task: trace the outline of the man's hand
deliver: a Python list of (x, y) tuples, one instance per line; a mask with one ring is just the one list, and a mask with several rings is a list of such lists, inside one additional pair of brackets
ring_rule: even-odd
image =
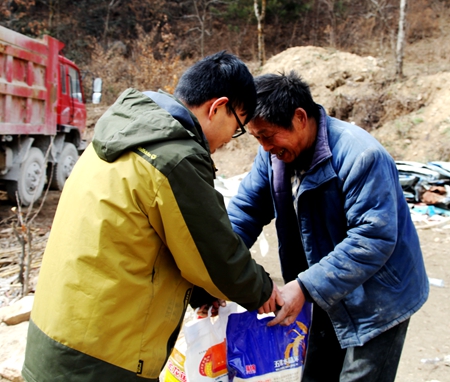
[(276, 317), (268, 323), (268, 326), (273, 326), (279, 324), (283, 326), (287, 326), (294, 322), (296, 318), (300, 312), (305, 302), (305, 297), (297, 281), (298, 280), (293, 280), (281, 288), (281, 295), (284, 302), (283, 306), (280, 303), (281, 309), (276, 312)]
[(274, 282), (273, 285), (273, 290), (270, 298), (258, 309), (258, 313), (260, 314), (274, 312), (282, 306), (284, 305), (284, 301), (282, 297), (278, 288)]
[(213, 300), (212, 304), (205, 304), (198, 308), (197, 314), (198, 318), (204, 318), (208, 316), (208, 312), (210, 308), (211, 307), (212, 307), (211, 314), (212, 317), (217, 316), (219, 308), (220, 307), (225, 307), (226, 305), (226, 301), (224, 300), (218, 299), (214, 301)]

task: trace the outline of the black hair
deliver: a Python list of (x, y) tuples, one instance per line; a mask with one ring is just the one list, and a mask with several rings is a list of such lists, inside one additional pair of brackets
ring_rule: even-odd
[(230, 104), (234, 109), (241, 108), (246, 114), (246, 123), (252, 118), (256, 104), (256, 91), (253, 77), (245, 64), (237, 57), (224, 51), (222, 51), (206, 57), (196, 63), (192, 66), (182, 75), (176, 88), (174, 95), (185, 102), (187, 106), (196, 107), (214, 98), (228, 97), (227, 110), (231, 114)]
[(292, 128), (292, 121), (296, 109), (300, 107), (304, 109), (309, 117), (314, 117), (318, 122), (319, 118), (319, 107), (314, 101), (311, 94), (309, 86), (295, 71), (291, 71), (287, 74), (282, 73), (278, 74), (267, 74), (259, 76), (255, 78), (255, 83), (257, 91), (257, 104), (253, 119), (260, 118), (271, 124), (280, 126), (289, 130)]

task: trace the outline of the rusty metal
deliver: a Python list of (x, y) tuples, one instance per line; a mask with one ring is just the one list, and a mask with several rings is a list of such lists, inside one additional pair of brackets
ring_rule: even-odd
[[(83, 89), (80, 82), (82, 101), (74, 100), (68, 92), (61, 94), (60, 79), (60, 66), (64, 65), (69, 72), (69, 67), (77, 73), (81, 81), (78, 67), (71, 61), (59, 54), (60, 50), (64, 47), (63, 43), (49, 36), (44, 36), (43, 40), (36, 40), (0, 26), (0, 135), (12, 134), (21, 135), (41, 134), (46, 135), (56, 135), (58, 124), (70, 124), (78, 128), (81, 132), (85, 130), (86, 120), (86, 109), (84, 103)], [(64, 111), (71, 107), (71, 115), (69, 119)], [(69, 82), (68, 77), (62, 79)], [(68, 82), (65, 89), (69, 89)]]

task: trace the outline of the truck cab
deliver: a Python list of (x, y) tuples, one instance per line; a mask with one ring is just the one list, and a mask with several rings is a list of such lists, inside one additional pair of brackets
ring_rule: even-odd
[(65, 182), (78, 158), (79, 154), (84, 150), (86, 143), (81, 139), (86, 128), (86, 120), (87, 116), (85, 104), (86, 100), (83, 89), (81, 75), (78, 68), (74, 63), (63, 56), (59, 55), (58, 76), (58, 95), (56, 107), (56, 135), (54, 136), (53, 145), (49, 159), (47, 169), (47, 179), (52, 189), (62, 190)]
[(85, 105), (86, 101), (82, 86), (80, 74), (79, 70), (73, 62), (62, 56), (59, 56), (59, 73), (58, 92), (57, 115), (57, 124), (61, 129), (66, 126), (76, 127), (78, 131), (82, 134), (84, 133), (86, 126), (86, 110)]

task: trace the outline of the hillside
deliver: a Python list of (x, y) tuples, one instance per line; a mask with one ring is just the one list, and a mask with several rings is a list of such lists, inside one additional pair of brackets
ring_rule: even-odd
[[(310, 85), (316, 102), (322, 104), (331, 115), (353, 122), (370, 131), (388, 150), (395, 159), (410, 160), (425, 162), (432, 160), (450, 161), (450, 67), (449, 63), (450, 43), (448, 8), (440, 14), (438, 32), (410, 42), (405, 48), (405, 78), (397, 81), (393, 75), (394, 58), (383, 50), (374, 49), (371, 55), (361, 53), (364, 49), (352, 49), (342, 50), (308, 45), (288, 48), (270, 58), (262, 69), (258, 71), (256, 61), (247, 61), (255, 75), (270, 72), (297, 70)], [(411, 323), (396, 382), (448, 381), (448, 368), (450, 352), (450, 333), (448, 329), (448, 317), (450, 310), (450, 226), (446, 224), (430, 229), (418, 229), (429, 276), (444, 281), (444, 288), (432, 286), (429, 301), (414, 317)], [(18, 298), (19, 286), (14, 272), (20, 247), (10, 228), (16, 214), (10, 210), (12, 205), (0, 200), (0, 244), (2, 252), (0, 307)], [(219, 176), (230, 177), (250, 170), (258, 145), (255, 139), (246, 134), (213, 154)], [(59, 192), (51, 191), (33, 225), (33, 287), (36, 282), (43, 250), (51, 228), (54, 214), (59, 198)], [(112, 57), (104, 54), (97, 63), (103, 70), (106, 89), (128, 85), (127, 75), (132, 71), (121, 55)], [(20, 363), (25, 342), (26, 328), (0, 326), (0, 336), (4, 342), (0, 354), (0, 364), (13, 359)], [(273, 227), (269, 226), (265, 232), (271, 255), (263, 257), (256, 245), (252, 252), (258, 262), (262, 263), (278, 283), (281, 279), (276, 253), (277, 242)], [(89, 126), (85, 138), (90, 139), (96, 121), (109, 105), (88, 105)], [(180, 69), (175, 59), (163, 74), (173, 79), (169, 85), (173, 86)], [(152, 65), (156, 62), (143, 54), (141, 59), (149, 61)], [(141, 72), (142, 77), (160, 72)], [(124, 78), (123, 82), (115, 81), (119, 73)], [(158, 77), (158, 83), (166, 83)], [(356, 50), (362, 54), (349, 53)], [(111, 62), (116, 66), (111, 71)]]

